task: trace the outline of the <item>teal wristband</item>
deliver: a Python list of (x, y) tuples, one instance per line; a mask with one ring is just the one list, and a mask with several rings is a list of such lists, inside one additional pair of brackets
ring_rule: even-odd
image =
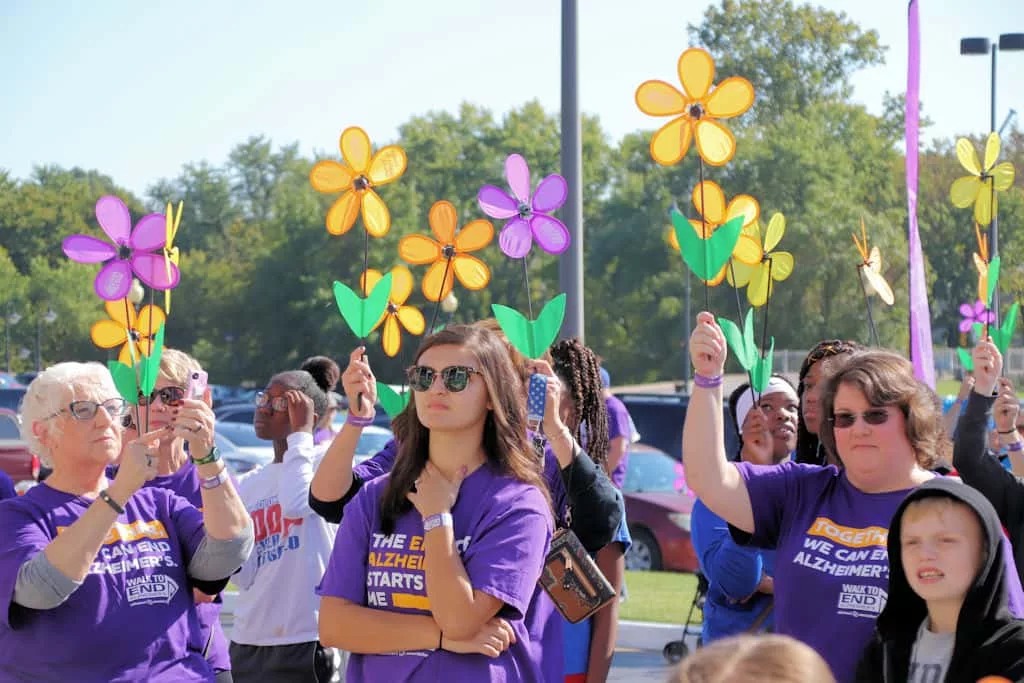
[(200, 459), (192, 458), (192, 463), (198, 466), (217, 462), (220, 458), (220, 454), (218, 448), (214, 445), (209, 454), (205, 457)]

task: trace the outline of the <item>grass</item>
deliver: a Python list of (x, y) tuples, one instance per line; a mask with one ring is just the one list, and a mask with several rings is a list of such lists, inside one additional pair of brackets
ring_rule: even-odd
[[(626, 582), (628, 589), (628, 599), (621, 605), (619, 619), (626, 620), (681, 624), (685, 623), (696, 590), (697, 582), (693, 574), (669, 572), (626, 571)], [(700, 610), (694, 610), (693, 623), (699, 623), (701, 618)]]

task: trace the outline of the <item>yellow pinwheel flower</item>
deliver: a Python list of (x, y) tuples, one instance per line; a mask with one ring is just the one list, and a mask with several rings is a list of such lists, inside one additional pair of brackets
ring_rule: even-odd
[(407, 166), (406, 153), (396, 145), (386, 146), (373, 155), (370, 140), (365, 131), (358, 127), (350, 127), (343, 131), (340, 138), (340, 148), (344, 163), (331, 160), (323, 160), (316, 163), (310, 174), (310, 182), (317, 191), (324, 193), (343, 193), (326, 214), (326, 229), (332, 235), (342, 235), (352, 228), (361, 209), (365, 229), (369, 235), (380, 238), (390, 230), (390, 214), (385, 204), (373, 188), (385, 185), (395, 180), (403, 174)]
[(970, 175), (959, 178), (951, 186), (950, 197), (953, 204), (959, 208), (966, 208), (973, 203), (975, 219), (980, 225), (989, 225), (996, 210), (997, 204), (996, 193), (1006, 191), (1014, 183), (1015, 171), (1013, 165), (1008, 161), (996, 165), (1000, 150), (1000, 141), (998, 133), (992, 132), (985, 143), (984, 167), (980, 165), (976, 151), (968, 139), (962, 138), (957, 141), (956, 150), (957, 156), (962, 166)]
[[(735, 282), (730, 274), (726, 273), (730, 283), (737, 288), (747, 286), (747, 299), (753, 307), (763, 306), (773, 293), (774, 283), (785, 280), (792, 274), (794, 267), (794, 256), (788, 252), (772, 252), (785, 234), (785, 220), (783, 214), (777, 213), (772, 216), (765, 234), (761, 260), (755, 266), (739, 261), (734, 262)], [(755, 233), (758, 250), (762, 250), (759, 226)]]
[(399, 244), (399, 255), (406, 262), (413, 265), (431, 264), (422, 282), (422, 290), (426, 299), (433, 302), (441, 302), (452, 290), (455, 276), (468, 290), (479, 290), (485, 288), (490, 280), (490, 270), (484, 262), (468, 253), (486, 247), (493, 239), (494, 230), (491, 222), (481, 219), (473, 220), (457, 232), (457, 214), (454, 206), (446, 200), (440, 200), (431, 207), (428, 220), (437, 241), (423, 234), (414, 234), (403, 237)]
[(635, 101), (640, 110), (651, 116), (670, 116), (675, 117), (655, 133), (650, 144), (651, 157), (659, 164), (665, 166), (674, 165), (683, 159), (690, 146), (691, 140), (695, 140), (698, 153), (703, 160), (713, 166), (722, 166), (734, 156), (736, 147), (734, 135), (717, 119), (728, 119), (744, 113), (752, 106), (755, 98), (754, 88), (747, 79), (737, 76), (728, 78), (712, 89), (714, 62), (710, 54), (701, 48), (690, 48), (683, 52), (678, 61), (677, 69), (683, 91), (662, 80), (647, 80), (636, 90)]
[[(413, 276), (407, 267), (399, 265), (391, 269), (392, 283), (388, 303), (384, 313), (372, 330), (379, 329), (383, 324), (382, 339), (382, 348), (388, 356), (393, 357), (399, 353), (402, 341), (401, 332), (402, 328), (414, 336), (424, 333), (426, 324), (422, 313), (416, 308), (405, 304), (413, 289)], [(368, 269), (361, 281), (364, 291), (370, 292), (383, 277), (382, 273), (375, 269)]]
[(156, 305), (145, 305), (138, 314), (133, 306), (126, 298), (113, 301), (105, 301), (105, 308), (110, 319), (96, 321), (92, 326), (90, 332), (92, 341), (100, 348), (109, 349), (122, 345), (118, 360), (125, 365), (132, 366), (134, 357), (137, 362), (143, 354), (148, 356), (152, 350), (153, 340), (166, 319), (164, 312)]
[[(692, 201), (698, 213), (704, 217), (704, 224), (698, 219), (688, 219), (697, 235), (706, 240), (718, 228), (738, 216), (744, 216), (743, 230), (732, 253), (732, 259), (750, 265), (754, 265), (760, 262), (762, 254), (758, 233), (756, 227), (760, 212), (759, 204), (752, 196), (743, 194), (735, 196), (727, 205), (724, 193), (719, 185), (712, 181), (704, 181), (693, 188)], [(712, 280), (706, 282), (710, 286), (716, 286), (722, 282), (729, 267), (727, 263)], [(669, 247), (680, 252), (680, 245), (673, 229), (667, 237)]]

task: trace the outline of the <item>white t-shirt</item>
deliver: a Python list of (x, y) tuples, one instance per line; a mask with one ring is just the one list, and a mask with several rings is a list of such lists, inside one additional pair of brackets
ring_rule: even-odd
[(318, 616), (319, 598), (315, 592), (329, 561), (338, 527), (326, 522), (309, 507), (308, 499), (310, 482), (331, 442), (314, 446), (312, 434), (296, 433), (287, 437), (288, 448), (281, 463), (271, 463), (240, 479), (237, 489), (253, 521), (255, 540), (253, 552), (233, 581), (240, 589), (231, 638), (234, 642), (250, 645), (281, 645), (316, 641), (318, 637)]
[(955, 633), (933, 633), (927, 628), (928, 617), (921, 624), (913, 649), (908, 674), (908, 683), (941, 683), (946, 680), (946, 675), (951, 659), (955, 643)]

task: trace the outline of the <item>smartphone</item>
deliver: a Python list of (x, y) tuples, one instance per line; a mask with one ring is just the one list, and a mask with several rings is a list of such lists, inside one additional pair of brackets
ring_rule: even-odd
[(207, 388), (208, 378), (208, 373), (204, 371), (200, 371), (191, 373), (187, 386), (186, 392), (186, 396), (191, 399), (202, 399)]

